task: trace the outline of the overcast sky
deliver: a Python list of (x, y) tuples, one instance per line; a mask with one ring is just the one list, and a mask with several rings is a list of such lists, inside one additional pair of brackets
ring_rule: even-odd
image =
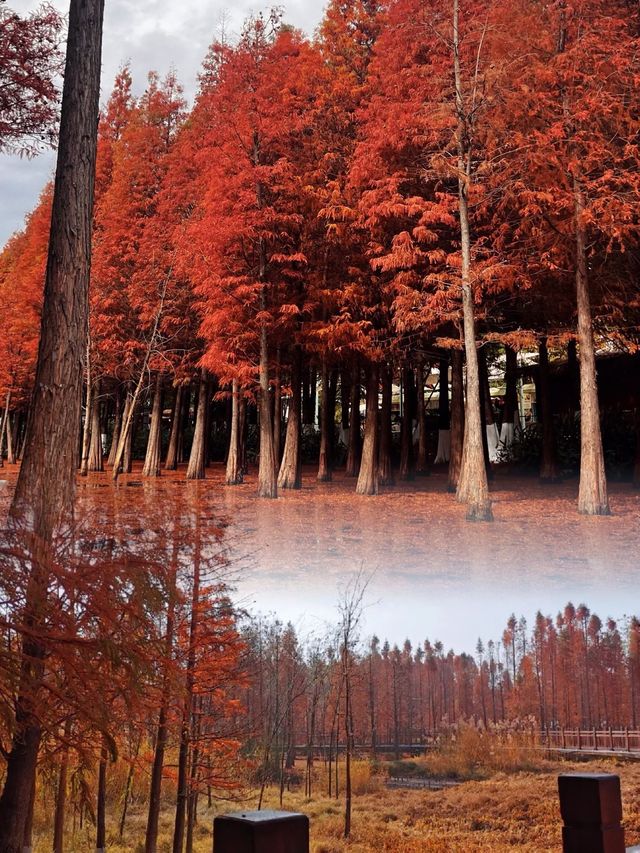
[[(112, 82), (120, 65), (130, 60), (136, 93), (144, 89), (147, 72), (154, 69), (162, 75), (174, 66), (184, 86), (186, 95), (192, 99), (196, 86), (196, 77), (208, 46), (219, 31), (222, 14), (226, 15), (226, 30), (230, 36), (239, 32), (243, 21), (248, 15), (280, 4), (247, 0), (237, 0), (225, 7), (225, 0), (116, 0), (106, 0), (103, 54), (102, 99), (108, 97)], [(55, 154), (49, 153), (31, 160), (0, 155), (0, 247), (12, 233), (22, 226), (26, 214), (34, 207), (40, 192), (54, 170)], [(285, 14), (285, 21), (311, 34), (320, 20), (326, 0), (287, 0)], [(32, 0), (8, 0), (7, 5), (22, 15), (40, 5)], [(68, 0), (51, 0), (54, 5), (66, 14), (69, 5)]]

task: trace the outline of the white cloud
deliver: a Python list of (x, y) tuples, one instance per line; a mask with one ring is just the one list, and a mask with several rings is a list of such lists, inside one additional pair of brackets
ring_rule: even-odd
[[(131, 65), (135, 90), (139, 93), (145, 88), (148, 70), (156, 70), (163, 76), (171, 68), (175, 68), (188, 98), (192, 99), (197, 87), (197, 75), (208, 47), (218, 33), (223, 12), (227, 19), (226, 27), (229, 38), (238, 34), (245, 19), (251, 14), (276, 4), (240, 0), (230, 8), (207, 0), (187, 0), (181, 3), (174, 0), (106, 0), (103, 48), (102, 95), (106, 99), (119, 67), (128, 60)], [(47, 153), (31, 161), (0, 154), (0, 198), (4, 199), (0, 213), (0, 247), (12, 233), (21, 226), (25, 216), (34, 206), (44, 185), (51, 175), (55, 165), (55, 155)], [(286, 7), (285, 20), (311, 35), (321, 17), (325, 0), (291, 0)], [(20, 14), (28, 13), (40, 4), (31, 0), (8, 0), (8, 5)], [(68, 0), (52, 0), (53, 4), (65, 14), (68, 10)]]

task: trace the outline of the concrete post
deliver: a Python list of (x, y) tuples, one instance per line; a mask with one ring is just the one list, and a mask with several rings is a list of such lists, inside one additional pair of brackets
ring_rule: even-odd
[(309, 821), (307, 816), (301, 814), (279, 811), (264, 810), (260, 811), (234, 813), (216, 817), (214, 821), (214, 838), (213, 853), (309, 853)]
[(561, 813), (564, 824), (562, 833), (563, 841), (563, 853), (625, 853), (624, 830), (621, 824), (622, 818), (622, 803), (619, 777), (612, 774), (601, 774), (578, 773), (560, 775), (558, 779), (559, 787)]

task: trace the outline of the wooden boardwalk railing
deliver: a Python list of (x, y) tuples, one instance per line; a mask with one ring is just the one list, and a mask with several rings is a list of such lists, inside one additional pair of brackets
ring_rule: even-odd
[(540, 732), (539, 746), (554, 751), (614, 754), (635, 753), (640, 754), (640, 731), (627, 729), (567, 729), (563, 728), (557, 729), (546, 728)]

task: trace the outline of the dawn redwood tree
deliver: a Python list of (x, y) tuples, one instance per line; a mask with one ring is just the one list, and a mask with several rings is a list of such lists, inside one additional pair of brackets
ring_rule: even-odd
[(633, 82), (638, 72), (638, 9), (623, 2), (590, 1), (582, 3), (520, 4), (509, 13), (518, 17), (519, 60), (511, 67), (519, 84), (506, 93), (496, 129), (496, 149), (506, 147), (511, 153), (501, 161), (501, 179), (505, 199), (521, 220), (515, 236), (535, 258), (541, 284), (560, 292), (573, 288), (577, 318), (577, 336), (580, 358), (581, 456), (578, 510), (594, 516), (609, 513), (600, 424), (595, 357), (597, 328), (593, 324), (620, 286), (620, 272), (615, 260), (637, 243), (638, 221), (635, 213), (639, 189), (638, 148), (639, 117), (637, 88)]
[(249, 21), (236, 48), (218, 47), (219, 60), (214, 81), (203, 96), (212, 119), (198, 155), (202, 170), (203, 194), (189, 230), (192, 269), (202, 314), (201, 332), (208, 344), (201, 363), (214, 371), (224, 386), (237, 379), (243, 387), (256, 388), (259, 407), (260, 452), (258, 493), (264, 497), (277, 497), (277, 464), (270, 399), (271, 371), (280, 338), (290, 326), (290, 318), (300, 311), (291, 295), (299, 289), (308, 261), (300, 246), (305, 206), (306, 139), (311, 133), (318, 56), (297, 33), (281, 27), (277, 14), (266, 20), (260, 17)]
[(29, 583), (23, 618), (30, 631), (22, 637), (22, 667), (15, 707), (16, 726), (7, 758), (7, 768), (0, 804), (0, 852), (17, 853), (22, 849), (35, 775), (41, 732), (39, 718), (45, 650), (37, 635), (42, 627), (42, 607), (50, 587), (51, 556), (62, 527), (72, 523), (77, 459), (77, 431), (81, 400), (81, 370), (88, 325), (88, 297), (102, 36), (103, 0), (71, 0), (69, 30), (49, 249), (35, 385), (30, 411), (24, 456), (11, 507), (12, 524), (23, 530), (28, 556)]

